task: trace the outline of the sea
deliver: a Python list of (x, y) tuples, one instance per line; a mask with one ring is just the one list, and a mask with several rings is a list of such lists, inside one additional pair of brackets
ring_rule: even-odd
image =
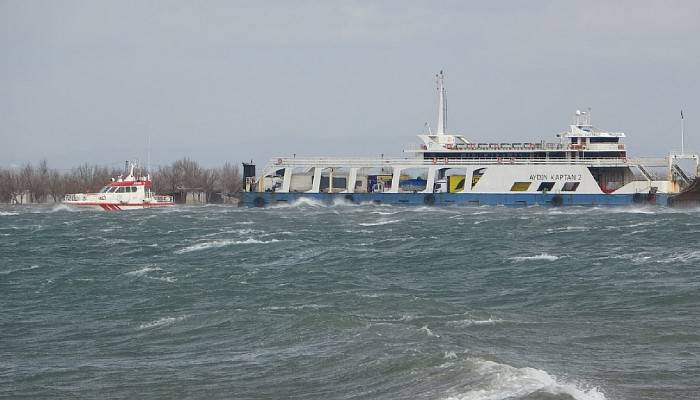
[(535, 400), (700, 399), (700, 209), (571, 207), (567, 208), (448, 207), (444, 208), (304, 203), (275, 208), (249, 209), (220, 205), (190, 206), (122, 212), (74, 210), (66, 206), (0, 207), (0, 399), (336, 399)]

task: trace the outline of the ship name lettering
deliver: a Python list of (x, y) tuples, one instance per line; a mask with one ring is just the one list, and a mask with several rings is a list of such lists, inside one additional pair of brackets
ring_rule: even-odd
[(561, 174), (549, 174), (551, 175), (543, 174), (530, 174), (529, 179), (532, 181), (539, 181), (552, 180), (559, 181), (563, 180), (572, 181), (582, 181), (582, 174), (569, 174), (563, 173)]

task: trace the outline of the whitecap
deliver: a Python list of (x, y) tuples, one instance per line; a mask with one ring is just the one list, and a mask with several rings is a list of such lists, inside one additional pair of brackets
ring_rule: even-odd
[(306, 207), (312, 207), (316, 208), (323, 207), (327, 207), (326, 204), (319, 200), (309, 198), (305, 197), (301, 197), (288, 204), (278, 203), (269, 207), (270, 208)]
[(371, 226), (378, 226), (390, 224), (399, 222), (402, 220), (379, 220), (375, 222), (372, 222), (360, 223), (357, 225), (366, 227)]
[(181, 316), (179, 317), (165, 317), (146, 323), (140, 325), (138, 329), (146, 329), (164, 326), (169, 325), (181, 320), (185, 319), (185, 316)]
[(457, 357), (456, 353), (453, 351), (446, 351), (444, 354), (444, 358), (447, 359), (456, 359)]
[(361, 230), (345, 230), (346, 233), (361, 233), (370, 234), (374, 232), (374, 231), (363, 229), (359, 229)]
[(560, 257), (552, 255), (545, 253), (540, 253), (542, 254), (531, 256), (521, 256), (511, 257), (510, 259), (516, 262), (519, 262), (531, 260), (535, 260), (554, 261), (559, 259)]
[(422, 331), (426, 333), (427, 335), (431, 337), (435, 337), (439, 338), (440, 337), (439, 335), (434, 333), (429, 329), (427, 325), (426, 325), (419, 329)]
[(216, 240), (207, 242), (197, 243), (183, 248), (175, 251), (175, 254), (182, 254), (191, 252), (204, 250), (212, 248), (219, 248), (231, 245), (246, 244), (264, 244), (278, 242), (280, 241), (276, 239), (272, 239), (267, 241), (263, 241), (251, 238), (244, 240)]
[(148, 272), (157, 271), (161, 271), (163, 270), (159, 267), (148, 266), (141, 269), (132, 271), (126, 273), (126, 275), (135, 276), (143, 276), (147, 274)]
[(2, 271), (0, 271), (0, 275), (7, 275), (16, 272), (27, 271), (39, 268), (39, 265), (30, 265), (29, 267), (23, 268), (19, 268)]
[(314, 309), (318, 309), (330, 307), (329, 305), (309, 304), (300, 304), (302, 305), (280, 306), (270, 306), (262, 307), (262, 310), (269, 311), (292, 310)]
[(13, 212), (6, 212), (0, 211), (0, 216), (12, 216), (19, 215), (19, 213)]
[(495, 319), (490, 317), (487, 319), (480, 320), (476, 319), (468, 319), (457, 321), (449, 321), (448, 324), (453, 325), (465, 326), (478, 325), (492, 325), (504, 322), (504, 320), (500, 319)]
[(394, 211), (390, 212), (386, 211), (372, 211), (371, 214), (386, 215), (393, 215), (398, 213), (398, 211)]
[(545, 371), (529, 367), (519, 368), (491, 361), (479, 360), (474, 360), (477, 366), (476, 374), (481, 375), (483, 384), (466, 392), (450, 396), (446, 400), (496, 400), (527, 397), (535, 393), (547, 393), (555, 395), (567, 395), (577, 400), (605, 400), (606, 398), (602, 391), (596, 387), (582, 388), (573, 383), (559, 380)]
[[(71, 207), (66, 204), (58, 204), (53, 207), (47, 212), (52, 213), (63, 211), (69, 211), (73, 212), (78, 211), (80, 209)], [(90, 208), (84, 208), (86, 210)]]

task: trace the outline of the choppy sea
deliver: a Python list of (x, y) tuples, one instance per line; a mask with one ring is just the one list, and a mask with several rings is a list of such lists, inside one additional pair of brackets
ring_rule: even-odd
[(301, 204), (271, 209), (242, 209), (225, 206), (180, 207), (126, 212), (75, 211), (64, 207), (0, 207), (0, 398), (229, 399), (401, 399), (471, 400), (700, 399), (700, 211), (659, 208), (443, 208)]

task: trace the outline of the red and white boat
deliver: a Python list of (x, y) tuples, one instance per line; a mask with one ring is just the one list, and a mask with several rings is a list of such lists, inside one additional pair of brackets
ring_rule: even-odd
[(120, 176), (112, 179), (111, 183), (101, 189), (96, 193), (85, 193), (67, 194), (62, 203), (73, 206), (86, 207), (111, 211), (129, 210), (156, 207), (160, 207), (175, 206), (172, 196), (155, 194), (151, 189), (152, 183), (150, 176), (136, 176), (134, 173), (135, 165), (132, 163), (128, 165), (129, 169), (129, 174), (125, 177)]

